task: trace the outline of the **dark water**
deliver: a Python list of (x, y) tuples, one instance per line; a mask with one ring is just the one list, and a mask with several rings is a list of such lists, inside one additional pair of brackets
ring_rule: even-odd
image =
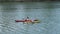
[[(60, 9), (59, 6), (60, 8), (60, 3), (55, 2), (51, 3), (41, 2), (25, 2), (23, 3), (0, 3), (0, 34), (60, 34)], [(40, 20), (41, 20), (41, 22), (37, 24), (32, 24), (34, 25), (30, 24), (16, 23), (15, 20), (18, 19), (22, 19), (27, 17), (27, 16), (31, 17), (29, 18), (32, 19), (32, 20), (36, 18)]]

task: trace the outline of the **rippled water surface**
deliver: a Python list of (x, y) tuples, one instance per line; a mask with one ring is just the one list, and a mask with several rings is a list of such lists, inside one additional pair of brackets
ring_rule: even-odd
[[(43, 2), (26, 2), (22, 3), (0, 3), (0, 34), (60, 34), (60, 3), (58, 2), (59, 3), (55, 2), (51, 3)], [(40, 20), (41, 20), (41, 22), (37, 24), (32, 24), (34, 25), (30, 24), (23, 24), (22, 22), (16, 23), (15, 20), (18, 19), (18, 20), (21, 19), (26, 18), (27, 16), (31, 17), (29, 18), (32, 19), (32, 20), (36, 18)]]

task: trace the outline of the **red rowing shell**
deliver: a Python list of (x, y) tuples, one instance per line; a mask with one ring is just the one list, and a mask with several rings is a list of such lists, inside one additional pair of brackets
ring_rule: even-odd
[(32, 20), (14, 20), (17, 22), (32, 22)]
[(14, 20), (17, 22), (26, 22), (23, 20)]

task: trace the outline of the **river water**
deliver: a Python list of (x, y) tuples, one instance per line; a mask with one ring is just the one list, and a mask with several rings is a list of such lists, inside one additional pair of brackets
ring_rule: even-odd
[[(20, 2), (10, 2), (6, 3), (0, 3), (0, 34), (60, 34), (60, 2), (22, 2), (24, 3)], [(33, 20), (33, 19), (37, 19), (41, 20), (41, 22), (37, 24), (32, 24), (34, 25), (30, 24), (23, 24), (22, 22), (16, 23), (15, 20), (20, 20), (27, 17), (27, 16), (31, 17), (29, 18)]]

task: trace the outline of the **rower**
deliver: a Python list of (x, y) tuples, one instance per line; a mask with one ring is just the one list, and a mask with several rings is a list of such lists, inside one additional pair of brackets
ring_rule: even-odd
[(28, 16), (25, 20), (26, 23), (31, 23), (33, 21), (29, 19), (29, 18)]

